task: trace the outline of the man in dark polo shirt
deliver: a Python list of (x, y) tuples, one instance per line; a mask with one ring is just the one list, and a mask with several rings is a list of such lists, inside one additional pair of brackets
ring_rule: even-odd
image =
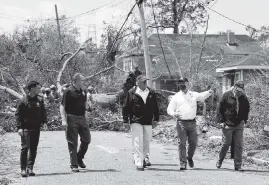
[[(87, 152), (88, 146), (91, 141), (91, 137), (89, 127), (86, 122), (85, 114), (86, 108), (86, 104), (87, 98), (86, 91), (83, 84), (85, 78), (80, 74), (78, 73), (73, 76), (73, 84), (68, 88), (64, 92), (61, 103), (60, 110), (62, 118), (62, 124), (66, 129), (66, 138), (68, 143), (68, 147), (70, 155), (70, 159), (71, 167), (72, 172), (79, 172), (78, 166), (82, 168), (86, 168), (86, 166), (83, 162), (84, 155)], [(77, 153), (78, 139), (78, 135), (80, 135), (81, 144), (78, 152)]]
[[(20, 157), (21, 167), (21, 176), (24, 177), (30, 176), (34, 176), (33, 167), (35, 162), (39, 140), (40, 134), (40, 130), (41, 126), (45, 126), (47, 122), (47, 117), (43, 99), (39, 94), (40, 94), (41, 85), (35, 81), (31, 81), (27, 86), (28, 91), (26, 96), (21, 100), (18, 106), (16, 113), (15, 113), (17, 124), (18, 133), (21, 137), (21, 153)], [(29, 150), (29, 155), (27, 154)]]

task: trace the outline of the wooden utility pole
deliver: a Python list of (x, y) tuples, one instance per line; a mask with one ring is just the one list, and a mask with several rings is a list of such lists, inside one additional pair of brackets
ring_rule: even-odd
[(139, 1), (142, 2), (138, 4), (139, 13), (140, 17), (141, 25), (141, 30), (143, 43), (144, 53), (145, 67), (146, 71), (146, 75), (149, 80), (147, 85), (151, 88), (153, 87), (152, 78), (152, 65), (149, 53), (148, 39), (147, 37), (146, 26), (144, 14), (144, 6), (143, 1)]
[(59, 37), (60, 50), (61, 54), (63, 52), (62, 48), (62, 44), (61, 33), (59, 19), (58, 14), (57, 5), (55, 5), (56, 20), (57, 24)]

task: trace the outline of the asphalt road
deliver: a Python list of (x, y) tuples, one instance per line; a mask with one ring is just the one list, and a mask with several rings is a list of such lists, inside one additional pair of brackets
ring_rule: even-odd
[(69, 166), (69, 156), (64, 132), (42, 132), (35, 167), (36, 177), (20, 178), (19, 156), (20, 150), (20, 139), (16, 133), (8, 134), (4, 136), (5, 145), (3, 154), (7, 159), (1, 158), (0, 176), (14, 179), (13, 184), (42, 185), (48, 184), (49, 185), (59, 184), (70, 185), (125, 185), (129, 184), (140, 185), (144, 184), (165, 185), (175, 184), (180, 185), (199, 185), (203, 184), (212, 185), (269, 185), (269, 171), (247, 167), (245, 172), (237, 172), (233, 170), (233, 162), (227, 159), (223, 164), (223, 169), (216, 169), (215, 165), (216, 160), (203, 155), (198, 150), (194, 159), (195, 164), (195, 168), (184, 171), (179, 171), (179, 164), (177, 148), (175, 145), (163, 145), (153, 141), (151, 147), (151, 158), (152, 166), (142, 172), (136, 171), (133, 160), (130, 134), (126, 133), (106, 132), (92, 132), (92, 142), (86, 155), (84, 161), (88, 168), (78, 173), (71, 173)]

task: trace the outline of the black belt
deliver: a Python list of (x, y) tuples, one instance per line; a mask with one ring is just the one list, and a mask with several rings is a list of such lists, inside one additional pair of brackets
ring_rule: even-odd
[(195, 121), (195, 119), (189, 120), (183, 120), (179, 119), (176, 121), (184, 121), (188, 122)]
[(78, 118), (84, 118), (86, 116), (75, 115), (71, 114), (67, 114), (67, 116)]

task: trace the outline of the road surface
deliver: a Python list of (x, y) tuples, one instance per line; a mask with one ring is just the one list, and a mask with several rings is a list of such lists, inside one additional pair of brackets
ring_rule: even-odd
[(15, 133), (11, 133), (4, 136), (4, 150), (0, 170), (1, 176), (14, 179), (11, 184), (44, 185), (55, 185), (59, 184), (70, 185), (147, 185), (199, 185), (203, 184), (210, 185), (269, 185), (269, 171), (264, 169), (256, 169), (245, 166), (246, 171), (242, 173), (233, 170), (233, 162), (227, 159), (223, 164), (223, 169), (216, 169), (215, 164), (217, 160), (203, 155), (198, 150), (194, 159), (195, 164), (195, 168), (184, 171), (179, 171), (179, 165), (177, 147), (174, 145), (163, 145), (153, 141), (151, 147), (151, 161), (153, 165), (144, 171), (136, 171), (133, 161), (131, 142), (131, 137), (129, 133), (103, 132), (92, 132), (92, 142), (86, 155), (84, 161), (88, 168), (78, 173), (71, 173), (69, 166), (69, 156), (64, 131), (56, 132), (42, 132), (35, 167), (36, 177), (20, 178), (19, 156), (20, 150), (20, 137)]

